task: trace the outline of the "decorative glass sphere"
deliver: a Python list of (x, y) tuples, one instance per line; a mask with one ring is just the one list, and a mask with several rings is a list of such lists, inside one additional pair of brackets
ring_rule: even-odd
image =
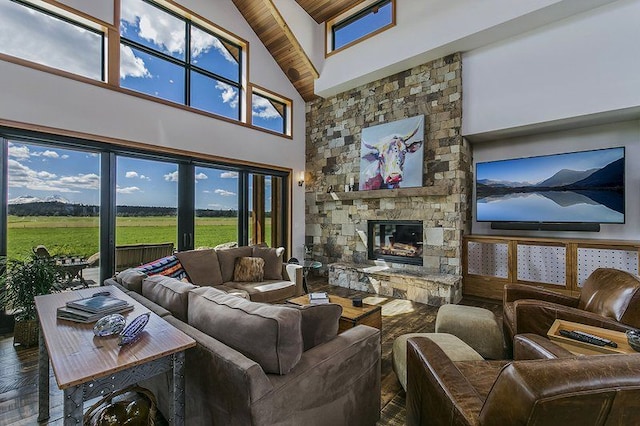
[(123, 315), (119, 314), (110, 314), (99, 319), (95, 324), (93, 328), (94, 334), (99, 337), (103, 337), (118, 334), (125, 328), (126, 321)]

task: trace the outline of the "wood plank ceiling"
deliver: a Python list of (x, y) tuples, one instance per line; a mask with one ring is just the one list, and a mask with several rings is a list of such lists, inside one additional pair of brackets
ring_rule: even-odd
[[(316, 97), (314, 91), (314, 81), (319, 75), (313, 64), (304, 51), (293, 33), (271, 0), (232, 0), (241, 13), (305, 101), (311, 101)], [(296, 0), (313, 19), (320, 23), (363, 1), (364, 0)]]
[(350, 8), (363, 2), (365, 0), (295, 0), (317, 23), (322, 23)]

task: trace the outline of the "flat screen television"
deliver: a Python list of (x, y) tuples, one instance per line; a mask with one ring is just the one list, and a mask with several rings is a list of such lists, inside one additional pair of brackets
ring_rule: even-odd
[(625, 189), (624, 185), (625, 155), (624, 147), (613, 148), (476, 163), (476, 221), (481, 222), (579, 223), (620, 224), (625, 223)]

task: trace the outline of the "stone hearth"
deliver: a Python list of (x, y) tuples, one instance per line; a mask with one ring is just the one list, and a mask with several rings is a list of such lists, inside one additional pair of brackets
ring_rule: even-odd
[(361, 291), (406, 299), (435, 306), (452, 303), (458, 303), (462, 297), (462, 280), (460, 276), (444, 274), (421, 274), (405, 270), (400, 270), (383, 266), (368, 266), (359, 264), (333, 263), (328, 266), (328, 280), (329, 284)]

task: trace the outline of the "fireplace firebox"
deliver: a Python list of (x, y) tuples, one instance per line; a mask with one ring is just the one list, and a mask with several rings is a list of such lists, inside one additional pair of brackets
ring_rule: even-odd
[(418, 265), (423, 265), (423, 226), (421, 221), (397, 221), (381, 220), (379, 221), (368, 221), (368, 255), (369, 259), (377, 260), (381, 259), (393, 262)]

